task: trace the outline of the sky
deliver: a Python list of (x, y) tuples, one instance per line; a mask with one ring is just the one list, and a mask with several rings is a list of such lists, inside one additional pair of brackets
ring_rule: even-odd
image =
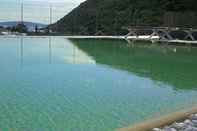
[(23, 17), (24, 21), (39, 22), (37, 23), (49, 24), (50, 22), (50, 5), (52, 8), (52, 20), (53, 24), (55, 22), (64, 16), (81, 3), (85, 1), (86, 0), (0, 0), (0, 22), (11, 21), (20, 21), (21, 19), (21, 3), (23, 3)]

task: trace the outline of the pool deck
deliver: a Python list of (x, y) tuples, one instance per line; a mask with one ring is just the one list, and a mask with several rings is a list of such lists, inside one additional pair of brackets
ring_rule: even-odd
[[(197, 40), (193, 41), (185, 40), (177, 40), (179, 39), (173, 40), (159, 40), (159, 36), (152, 36), (150, 39), (150, 35), (143, 35), (141, 36), (137, 36), (139, 37), (134, 36), (130, 36), (126, 37), (127, 36), (55, 36), (57, 37), (61, 37), (67, 39), (111, 39), (126, 40), (131, 42), (134, 41), (142, 41), (157, 42), (172, 43), (172, 44), (175, 43), (192, 44), (197, 44)], [(25, 37), (30, 38), (28, 37), (33, 38), (41, 38), (54, 37), (52, 36), (26, 36), (10, 35), (0, 35), (0, 37), (7, 38), (15, 38), (22, 37), (27, 38)]]
[(137, 36), (139, 37), (133, 36), (127, 36), (129, 37), (121, 36), (65, 36), (65, 38), (70, 39), (118, 39), (122, 40), (121, 39), (135, 41), (143, 41), (158, 42), (173, 43), (178, 43), (193, 44), (197, 44), (197, 39), (196, 41), (182, 40), (159, 40), (159, 37), (157, 36), (152, 36), (150, 39), (150, 35), (143, 35), (141, 36)]
[(129, 37), (121, 36), (65, 36), (65, 38), (70, 39), (121, 39), (126, 40), (124, 39), (137, 40), (149, 40), (147, 41), (153, 40), (157, 40), (160, 38), (157, 36), (153, 36), (150, 40), (150, 36), (148, 35), (145, 35), (141, 36), (137, 36), (139, 37), (133, 36), (127, 36)]
[(168, 125), (175, 123), (173, 122), (178, 122), (186, 119), (191, 115), (197, 113), (197, 106), (194, 106), (189, 109), (187, 109), (173, 113), (162, 117), (146, 121), (135, 125), (130, 127), (120, 128), (122, 129), (117, 129), (117, 131), (152, 131), (153, 128), (161, 128)]

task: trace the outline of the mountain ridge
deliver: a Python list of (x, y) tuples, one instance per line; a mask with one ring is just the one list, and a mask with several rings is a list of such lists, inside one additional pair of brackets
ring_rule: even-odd
[[(98, 33), (100, 34), (113, 35), (120, 35), (126, 31), (121, 28), (124, 26), (134, 26), (138, 25), (145, 26), (164, 26), (166, 22), (165, 21), (172, 16), (174, 17), (175, 21), (173, 24), (182, 26), (189, 25), (196, 25), (197, 21), (197, 9), (193, 6), (197, 4), (197, 1), (193, 0), (148, 0), (150, 1), (144, 0), (123, 0), (125, 1), (119, 0), (87, 0), (79, 5), (78, 7), (74, 9), (68, 14), (54, 24), (50, 26), (52, 30), (66, 34), (77, 35), (94, 35)], [(188, 20), (187, 16), (193, 16), (192, 22)], [(165, 16), (165, 12), (170, 12), (169, 15)], [(186, 12), (183, 16), (182, 12)], [(164, 16), (166, 17), (164, 21)], [(182, 23), (179, 22), (182, 21)]]

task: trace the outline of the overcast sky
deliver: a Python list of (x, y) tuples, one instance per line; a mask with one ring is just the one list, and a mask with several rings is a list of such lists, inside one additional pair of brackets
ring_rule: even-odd
[(62, 17), (68, 13), (74, 8), (78, 6), (81, 2), (86, 1), (84, 0), (0, 0), (0, 22), (5, 21), (20, 21), (21, 17), (21, 4), (19, 3), (23, 3), (24, 4), (23, 8), (24, 12), (24, 21), (40, 22), (41, 23), (49, 24), (50, 20), (50, 15), (49, 10), (50, 4), (52, 7), (52, 21), (55, 22)]

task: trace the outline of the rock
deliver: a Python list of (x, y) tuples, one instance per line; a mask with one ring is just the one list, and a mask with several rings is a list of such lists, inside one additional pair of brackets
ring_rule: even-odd
[(197, 114), (193, 114), (189, 116), (190, 120), (197, 120)]
[(178, 131), (174, 128), (168, 127), (166, 127), (162, 130), (165, 131)]
[(189, 126), (183, 131), (197, 131), (197, 128), (195, 127)]
[(191, 122), (191, 120), (187, 119), (183, 122), (186, 124), (190, 124)]
[(151, 131), (162, 131), (162, 130), (158, 128), (155, 128)]
[(189, 126), (194, 126), (194, 122), (193, 124), (192, 121), (188, 119), (184, 121), (184, 124), (188, 126), (191, 125)]
[(192, 114), (194, 115), (190, 115), (188, 120), (187, 118), (184, 122), (178, 123), (177, 122), (172, 124), (172, 125), (164, 127), (163, 129), (155, 128), (151, 131), (197, 131), (197, 114)]
[(171, 126), (177, 130), (185, 129), (187, 125), (183, 123), (175, 123)]
[(193, 120), (191, 121), (193, 124), (193, 126), (197, 127), (197, 120)]

